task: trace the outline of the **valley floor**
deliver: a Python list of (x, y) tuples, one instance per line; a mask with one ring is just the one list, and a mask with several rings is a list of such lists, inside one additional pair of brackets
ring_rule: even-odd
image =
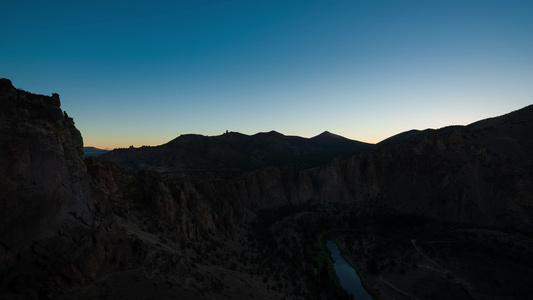
[(427, 224), (422, 227), (401, 228), (387, 232), (375, 233), (364, 232), (344, 237), (342, 247), (345, 257), (357, 270), (367, 287), (377, 298), (384, 299), (528, 299), (533, 291), (531, 279), (533, 275), (533, 239), (520, 233), (511, 233), (495, 230), (476, 228), (458, 228), (454, 226), (439, 224)]
[[(288, 206), (258, 212), (256, 220), (241, 228), (240, 238), (234, 239), (218, 235), (205, 235), (198, 241), (185, 240), (164, 225), (154, 226), (140, 214), (133, 213), (115, 218), (131, 239), (137, 239), (143, 259), (119, 272), (108, 274), (87, 285), (63, 292), (59, 299), (176, 299), (350, 299), (326, 271), (327, 258), (321, 258), (325, 239), (337, 238), (343, 255), (356, 269), (367, 289), (375, 299), (525, 299), (533, 292), (530, 278), (533, 278), (533, 239), (522, 233), (447, 224), (409, 215), (384, 214), (365, 210), (361, 204), (317, 203), (309, 206)], [(323, 228), (346, 228), (326, 231)]]

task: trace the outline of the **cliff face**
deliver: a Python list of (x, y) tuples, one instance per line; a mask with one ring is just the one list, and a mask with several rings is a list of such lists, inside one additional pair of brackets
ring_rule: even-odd
[(347, 163), (360, 166), (348, 169), (368, 170), (364, 176), (353, 174), (364, 181), (354, 179), (349, 180), (377, 192), (382, 201), (400, 211), (408, 212), (447, 221), (501, 227), (509, 226), (516, 227), (529, 226), (532, 220), (531, 209), (533, 202), (533, 196), (530, 160), (527, 156), (517, 157), (507, 156), (508, 149), (516, 146), (524, 153), (530, 151), (518, 143), (509, 142), (506, 147), (499, 150), (483, 141), (483, 136), (466, 128), (451, 128), (446, 130), (425, 132), (416, 139), (383, 146), (380, 150), (366, 156), (354, 157)]
[[(252, 278), (249, 274), (263, 274), (252, 280), (265, 290), (264, 299), (273, 295), (263, 278), (273, 272), (264, 268), (264, 260), (270, 255), (253, 233), (280, 235), (296, 239), (293, 250), (297, 253), (305, 247), (303, 231), (311, 237), (325, 226), (348, 226), (356, 216), (373, 217), (372, 213), (394, 210), (451, 222), (531, 231), (533, 222), (533, 105), (501, 117), (484, 120), (470, 125), (404, 133), (383, 142), (369, 150), (347, 158), (337, 158), (324, 165), (306, 168), (299, 164), (263, 165), (250, 171), (233, 173), (229, 176), (214, 176), (200, 172), (158, 172), (159, 167), (133, 173), (114, 163), (92, 158), (83, 160), (82, 139), (71, 118), (61, 111), (59, 97), (36, 95), (15, 89), (9, 80), (1, 79), (0, 84), (0, 238), (0, 298), (21, 297), (39, 298), (63, 296), (68, 299), (93, 298), (136, 294), (138, 298), (164, 294), (171, 298), (186, 294), (190, 299), (210, 298), (224, 288), (228, 299), (244, 288), (258, 289), (234, 278)], [(260, 259), (238, 266), (244, 273), (236, 272), (237, 254), (251, 251)], [(323, 134), (313, 141), (334, 148), (338, 146), (331, 134)], [(273, 147), (284, 137), (276, 133), (268, 133), (259, 137), (275, 141)], [(223, 284), (218, 274), (231, 274)], [(229, 134), (218, 139), (241, 138), (236, 135)], [(135, 160), (129, 163), (139, 166), (145, 162)], [(168, 285), (168, 289), (160, 289), (159, 282)], [(206, 146), (203, 151), (221, 153), (213, 150)], [(116, 294), (118, 282), (123, 294)], [(281, 256), (280, 263), (289, 265)], [(307, 232), (310, 226), (317, 232)], [(306, 269), (297, 269), (302, 275)]]
[[(285, 205), (319, 201), (338, 202), (366, 201), (386, 206), (400, 212), (411, 213), (446, 221), (487, 226), (520, 228), (530, 230), (533, 223), (533, 165), (530, 155), (533, 151), (533, 106), (506, 115), (465, 126), (454, 126), (441, 129), (410, 133), (378, 145), (375, 150), (358, 154), (347, 159), (336, 159), (326, 165), (306, 170), (286, 169), (275, 167), (262, 168), (231, 179), (213, 179), (145, 172), (133, 175), (123, 170), (118, 172), (108, 165), (104, 182), (115, 182), (110, 186), (101, 183), (101, 176), (95, 176), (95, 181), (109, 195), (123, 194), (135, 190), (141, 197), (130, 195), (123, 199), (136, 199), (138, 205), (144, 205), (156, 213), (158, 217), (169, 222), (180, 232), (193, 239), (198, 238), (201, 232), (224, 232), (230, 235), (235, 235), (238, 222), (254, 217), (254, 210)], [(117, 178), (124, 178), (125, 173), (137, 178), (128, 185), (117, 184)], [(97, 174), (106, 163), (94, 162), (92, 174)]]
[[(378, 145), (374, 151), (359, 154), (339, 163), (335, 162), (321, 169), (326, 173), (319, 181), (337, 193), (340, 199), (367, 199), (380, 202), (401, 212), (413, 213), (445, 221), (500, 227), (511, 227), (531, 230), (533, 222), (533, 161), (531, 157), (533, 150), (533, 106), (529, 106), (506, 115), (477, 122), (467, 126), (455, 126), (409, 134), (404, 138), (399, 138)], [(338, 178), (337, 190), (334, 186), (333, 178)], [(333, 195), (321, 188), (322, 195)]]
[(74, 284), (81, 284), (94, 277), (117, 267), (118, 261), (126, 259), (128, 250), (123, 242), (123, 235), (117, 228), (108, 206), (104, 205), (102, 193), (91, 183), (83, 161), (82, 138), (72, 119), (60, 110), (59, 95), (50, 96), (36, 95), (14, 88), (9, 80), (3, 78), (0, 82), (0, 185), (0, 254), (2, 258), (0, 266), (0, 292), (6, 294), (23, 294), (35, 297), (45, 296), (57, 289)]

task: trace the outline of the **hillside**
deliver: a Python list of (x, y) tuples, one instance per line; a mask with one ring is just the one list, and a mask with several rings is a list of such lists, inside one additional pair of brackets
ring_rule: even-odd
[[(152, 212), (139, 212), (144, 218), (162, 220), (174, 231), (192, 240), (200, 240), (210, 233), (238, 240), (243, 227), (253, 236), (240, 241), (242, 245), (250, 243), (276, 251), (285, 239), (293, 240), (290, 251), (302, 254), (301, 249), (315, 242), (311, 237), (328, 228), (344, 228), (358, 232), (345, 245), (373, 293), (385, 299), (403, 297), (401, 293), (382, 282), (381, 278), (418, 298), (426, 298), (437, 292), (455, 299), (482, 298), (495, 295), (499, 298), (521, 298), (532, 291), (523, 279), (533, 274), (520, 266), (533, 265), (528, 253), (533, 251), (533, 243), (529, 237), (533, 229), (533, 173), (531, 160), (533, 133), (533, 114), (530, 106), (506, 115), (463, 126), (451, 126), (436, 130), (410, 131), (376, 145), (373, 149), (343, 158), (334, 159), (331, 163), (309, 169), (265, 167), (225, 179), (150, 171), (146, 170), (135, 175), (111, 163), (89, 161), (89, 168), (97, 183), (114, 203), (117, 210), (126, 213), (134, 207), (148, 204)], [(499, 271), (506, 274), (506, 280), (499, 279), (497, 274), (483, 267), (490, 264), (499, 265)], [(264, 254), (261, 259), (272, 264), (287, 263), (282, 257), (274, 258)], [(206, 137), (186, 136), (172, 142), (183, 143), (187, 138), (207, 141)], [(276, 139), (284, 137), (277, 133), (268, 133), (261, 136)], [(487, 276), (499, 284), (485, 284)], [(427, 256), (439, 266), (427, 265)], [(301, 262), (305, 265), (310, 263), (308, 256)], [(245, 248), (254, 253), (259, 248)]]
[(240, 174), (244, 171), (249, 171), (267, 166), (274, 166), (296, 168), (302, 169), (320, 165), (328, 162), (338, 156), (347, 156), (371, 149), (373, 145), (348, 139), (326, 132), (310, 139), (294, 136), (286, 136), (274, 131), (259, 133), (250, 136), (235, 132), (231, 132), (218, 136), (205, 136), (192, 134), (182, 135), (164, 145), (153, 147), (148, 147), (121, 149), (116, 149), (102, 156), (98, 159), (114, 162), (132, 171), (136, 171), (144, 168), (166, 172), (178, 172), (192, 174)]
[(399, 135), (387, 142), (380, 143), (372, 154), (373, 167), (380, 179), (379, 183), (382, 197), (400, 209), (428, 216), (439, 217), (460, 222), (479, 222), (501, 226), (512, 223), (528, 227), (533, 201), (532, 153), (533, 149), (533, 106), (529, 106), (505, 115), (484, 120), (465, 126), (452, 126), (434, 130), (428, 130)]
[(110, 151), (110, 150), (95, 148), (97, 147), (92, 147), (88, 146), (90, 147), (83, 147), (84, 156), (86, 157), (91, 156), (96, 156), (101, 155)]
[(72, 119), (62, 112), (58, 95), (42, 96), (15, 89), (9, 80), (1, 79), (0, 96), (3, 106), (0, 117), (0, 205), (2, 216), (0, 226), (0, 298), (17, 299), (145, 299), (150, 297), (160, 299), (350, 299), (335, 280), (332, 265), (324, 248), (325, 239), (337, 239), (347, 259), (356, 268), (370, 293), (380, 299), (492, 299), (528, 299), (533, 292), (529, 278), (533, 278), (533, 162), (533, 106), (464, 126), (452, 126), (434, 130), (412, 131), (397, 135), (377, 145), (360, 144), (327, 132), (310, 139), (286, 136), (276, 132), (261, 133), (250, 136), (234, 133), (213, 137), (183, 135), (162, 146), (123, 149), (83, 160), (83, 140)]

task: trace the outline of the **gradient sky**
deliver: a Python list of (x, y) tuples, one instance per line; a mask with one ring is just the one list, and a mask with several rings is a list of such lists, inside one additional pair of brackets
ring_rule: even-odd
[(289, 135), (311, 137), (326, 130), (353, 139), (374, 143), (401, 132), (412, 129), (439, 128), (448, 125), (465, 125), (477, 120), (507, 113), (533, 103), (533, 1), (288, 1), (133, 1), (46, 1), (2, 0), (0, 4), (0, 77), (10, 78), (16, 87), (32, 92), (48, 95), (59, 93), (63, 109), (73, 118), (87, 145), (105, 148), (163, 144), (183, 133), (218, 135), (227, 130), (251, 134), (273, 130)]

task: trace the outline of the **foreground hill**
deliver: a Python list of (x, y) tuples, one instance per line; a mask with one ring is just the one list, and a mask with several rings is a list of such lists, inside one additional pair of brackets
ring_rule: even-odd
[(228, 133), (218, 136), (206, 136), (190, 134), (181, 136), (161, 146), (123, 149), (116, 149), (100, 157), (101, 160), (112, 161), (130, 170), (135, 171), (145, 168), (166, 172), (201, 173), (239, 173), (256, 169), (267, 166), (280, 166), (302, 168), (320, 165), (328, 162), (335, 157), (352, 155), (372, 148), (371, 144), (351, 140), (326, 132), (310, 139), (294, 136), (286, 136), (274, 131), (264, 133), (259, 133), (251, 136), (233, 132)]

